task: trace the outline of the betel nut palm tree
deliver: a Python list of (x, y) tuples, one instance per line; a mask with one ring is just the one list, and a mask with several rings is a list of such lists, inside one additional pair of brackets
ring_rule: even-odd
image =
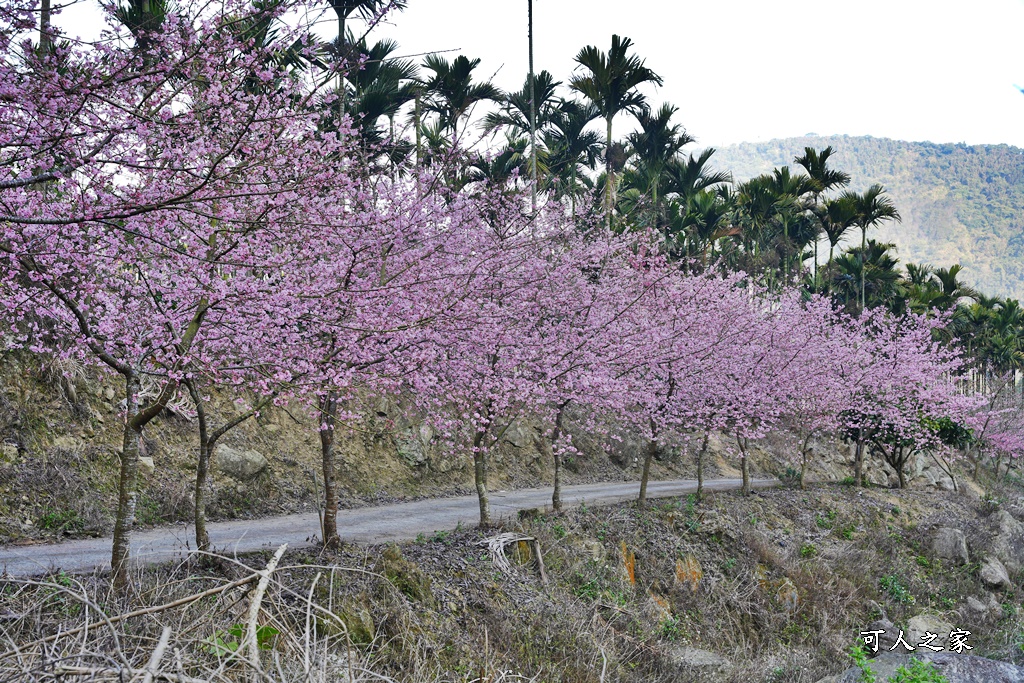
[(647, 109), (646, 99), (636, 88), (645, 83), (662, 84), (662, 78), (646, 66), (644, 61), (634, 54), (628, 54), (633, 41), (613, 34), (610, 50), (606, 53), (595, 46), (586, 46), (577, 54), (575, 61), (586, 71), (570, 79), (570, 87), (581, 94), (596, 107), (606, 123), (606, 174), (604, 206), (607, 226), (611, 227), (611, 216), (614, 204), (614, 188), (612, 162), (612, 128), (614, 116), (627, 111), (636, 114)]

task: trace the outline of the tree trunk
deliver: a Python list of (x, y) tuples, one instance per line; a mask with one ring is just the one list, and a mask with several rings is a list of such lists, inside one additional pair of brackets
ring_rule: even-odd
[(638, 501), (638, 508), (645, 508), (647, 497), (647, 489), (651, 464), (658, 449), (658, 432), (653, 420), (650, 421), (651, 434), (644, 460), (642, 471)]
[(572, 223), (574, 228), (576, 227), (576, 197), (575, 193), (576, 187), (576, 161), (572, 161), (570, 190), (571, 210)]
[(139, 377), (133, 373), (125, 376), (126, 394), (126, 421), (124, 429), (118, 481), (118, 504), (115, 521), (111, 558), (112, 580), (116, 592), (123, 596), (128, 585), (128, 563), (130, 552), (130, 539), (137, 499), (136, 485), (138, 473), (141, 435), (142, 427), (136, 425), (133, 419), (138, 414), (138, 395), (141, 385)]
[(862, 241), (860, 258), (861, 274), (861, 311), (863, 312), (866, 308), (866, 283), (865, 279), (866, 236), (866, 225), (862, 229)]
[(704, 458), (708, 447), (709, 441), (710, 430), (706, 430), (702, 445), (698, 452), (697, 459), (697, 482), (696, 499), (699, 503), (702, 499), (704, 480), (703, 474)]
[(610, 232), (612, 223), (612, 181), (611, 158), (612, 130), (612, 116), (606, 118), (606, 148), (605, 152), (606, 170), (605, 204), (606, 214), (606, 227)]
[(480, 517), (479, 528), (488, 528), (490, 524), (487, 482), (488, 477), (486, 452), (483, 447), (486, 436), (490, 426), (491, 415), (490, 410), (490, 402), (485, 403), (483, 422), (477, 426), (477, 430), (473, 438), (474, 476), (478, 499)]
[(858, 429), (858, 436), (855, 451), (854, 473), (855, 479), (855, 486), (859, 488), (863, 483), (864, 440), (861, 429)]
[(203, 401), (193, 380), (184, 380), (196, 408), (199, 434), (199, 447), (196, 477), (194, 484), (194, 511), (195, 537), (197, 550), (201, 552), (208, 552), (210, 543), (206, 525), (206, 484), (208, 478), (210, 447), (205, 409)]
[[(415, 142), (416, 148), (416, 168), (418, 172), (422, 164), (421, 126), (421, 104), (420, 93), (415, 94), (414, 109)], [(419, 178), (417, 172), (417, 186), (419, 183)]]
[(556, 415), (555, 424), (552, 434), (551, 441), (554, 466), (554, 479), (552, 501), (553, 510), (557, 512), (562, 510), (561, 489), (561, 455), (557, 447), (558, 441), (561, 435), (564, 411), (569, 402), (565, 402), (560, 405)]
[(347, 93), (345, 83), (344, 68), (344, 61), (347, 57), (345, 46), (345, 30), (346, 20), (345, 15), (339, 12), (338, 64), (339, 71), (338, 76), (339, 97), (338, 116), (339, 139), (342, 139), (342, 125), (346, 111), (346, 105)]
[(480, 435), (474, 439), (474, 469), (475, 483), (478, 497), (479, 511), (479, 527), (485, 529), (490, 526), (489, 507), (489, 502), (487, 486), (487, 468), (486, 455), (479, 446), (484, 438)]
[(531, 147), (531, 207), (532, 215), (536, 215), (537, 169), (536, 133), (536, 113), (533, 38), (533, 0), (528, 0), (528, 31), (529, 53), (529, 71), (530, 105)]
[(337, 519), (338, 503), (335, 482), (334, 449), (337, 406), (337, 396), (333, 391), (329, 391), (320, 400), (320, 428), (319, 432), (322, 452), (322, 462), (324, 485), (323, 543), (325, 548), (337, 548), (340, 544), (340, 539), (337, 528)]
[(645, 508), (647, 497), (647, 489), (651, 464), (658, 447), (658, 443), (656, 438), (652, 438), (649, 442), (647, 451), (645, 455), (642, 471), (638, 501), (638, 508)]
[(740, 492), (744, 495), (750, 495), (751, 489), (749, 466), (749, 461), (746, 450), (747, 444), (747, 438), (737, 438), (740, 447), (741, 455), (742, 487)]
[(40, 28), (39, 49), (40, 55), (44, 58), (49, 55), (51, 40), (51, 4), (50, 0), (42, 0), (40, 11)]
[(801, 466), (799, 480), (799, 485), (801, 490), (806, 490), (806, 474), (809, 452), (809, 441), (811, 437), (811, 433), (808, 433), (804, 440), (801, 450)]
[(211, 445), (209, 441), (206, 416), (203, 402), (193, 382), (189, 381), (186, 383), (197, 409), (197, 416), (199, 431), (199, 449), (194, 494), (194, 511), (195, 537), (197, 550), (201, 552), (208, 552), (210, 548), (210, 542), (206, 524), (206, 493)]

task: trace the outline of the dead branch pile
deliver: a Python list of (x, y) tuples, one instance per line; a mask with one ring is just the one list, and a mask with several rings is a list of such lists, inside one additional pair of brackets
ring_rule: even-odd
[[(152, 597), (173, 598), (117, 614), (120, 602), (116, 596), (91, 594), (82, 580), (61, 573), (44, 581), (0, 578), (0, 683), (98, 682), (140, 683), (238, 683), (346, 682), (392, 680), (365, 669), (349, 640), (345, 622), (314, 600), (314, 591), (321, 576), (318, 572), (304, 592), (287, 586), (275, 577), (294, 568), (278, 566), (285, 549), (283, 545), (263, 569), (254, 569), (224, 557), (218, 561), (234, 564), (241, 576), (235, 579), (190, 576), (161, 586), (161, 595), (135, 596), (135, 602), (153, 602)], [(212, 585), (195, 591), (196, 581)]]

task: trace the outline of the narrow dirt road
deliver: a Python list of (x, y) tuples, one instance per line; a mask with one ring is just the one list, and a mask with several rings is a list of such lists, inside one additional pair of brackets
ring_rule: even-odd
[[(418, 535), (475, 525), (478, 519), (478, 507), (475, 495), (338, 511), (338, 525), (342, 541), (367, 544), (414, 540)], [(230, 555), (277, 547), (286, 542), (292, 549), (312, 545), (320, 533), (317, 513), (303, 513), (268, 518), (210, 523), (208, 529), (212, 544), (217, 552)], [(57, 570), (78, 573), (109, 569), (110, 538), (73, 540), (62, 544), (0, 547), (0, 575), (37, 576)], [(194, 528), (189, 526), (165, 527), (134, 533), (132, 541), (133, 564), (154, 564), (181, 559), (193, 548)], [(567, 507), (580, 505), (607, 505), (634, 499), (638, 493), (638, 482), (618, 482), (563, 487), (563, 503)], [(490, 497), (492, 520), (514, 518), (520, 510), (543, 507), (550, 509), (551, 489), (545, 488), (492, 492)], [(651, 481), (647, 490), (650, 498), (675, 497), (696, 491), (696, 480)], [(739, 489), (742, 481), (736, 479), (713, 479), (705, 482), (705, 489), (715, 491)], [(777, 480), (752, 480), (754, 488), (767, 488), (777, 484)]]

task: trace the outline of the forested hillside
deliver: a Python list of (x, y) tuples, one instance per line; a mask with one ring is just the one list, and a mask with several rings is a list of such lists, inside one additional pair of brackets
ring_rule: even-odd
[(852, 174), (851, 188), (861, 190), (876, 182), (886, 187), (903, 217), (902, 224), (884, 224), (877, 233), (882, 239), (897, 243), (902, 260), (947, 267), (961, 262), (966, 279), (991, 294), (1024, 298), (1024, 150), (1004, 145), (935, 144), (867, 137), (809, 136), (742, 144), (720, 148), (712, 159), (717, 168), (731, 170), (739, 181), (784, 165), (793, 165), (793, 158), (809, 146), (819, 149), (831, 144), (836, 150), (832, 165)]

